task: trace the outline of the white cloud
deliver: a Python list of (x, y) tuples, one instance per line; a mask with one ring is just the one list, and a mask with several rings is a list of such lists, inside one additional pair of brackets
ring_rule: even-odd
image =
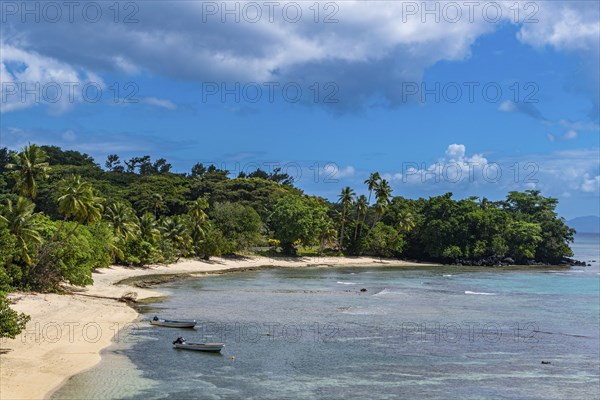
[(548, 133), (547, 136), (548, 141), (553, 142), (557, 139), (556, 138), (554, 134), (550, 133)]
[(65, 141), (71, 142), (77, 139), (76, 133), (71, 130), (66, 130), (68, 131), (63, 132), (62, 137)]
[(113, 61), (116, 66), (122, 71), (130, 75), (134, 75), (140, 72), (140, 69), (129, 60), (120, 55), (115, 55), (117, 56), (113, 56)]
[(589, 174), (585, 174), (581, 185), (580, 188), (583, 192), (590, 193), (598, 193), (600, 188), (600, 175), (590, 178)]
[(145, 97), (141, 99), (141, 102), (150, 105), (167, 109), (171, 110), (175, 110), (177, 107), (177, 105), (171, 101), (166, 99), (162, 99), (154, 97)]
[(600, 125), (596, 122), (571, 121), (570, 120), (561, 119), (559, 122), (560, 126), (565, 127), (563, 128), (579, 131), (587, 131), (596, 132), (600, 131)]
[[(573, 193), (594, 193), (597, 189), (592, 189), (598, 182), (598, 176), (600, 169), (600, 161), (598, 157), (599, 149), (571, 150), (553, 152), (545, 155), (537, 154), (524, 155), (517, 158), (506, 159), (501, 162), (508, 164), (518, 162), (521, 170), (521, 177), (531, 174), (538, 182), (538, 188), (547, 194), (556, 196), (566, 191)], [(523, 167), (530, 165), (528, 172)]]
[[(239, 23), (232, 22), (233, 17), (221, 14), (226, 3), (216, 2), (217, 15), (207, 15), (204, 2), (144, 2), (135, 16), (140, 22), (133, 24), (114, 23), (110, 18), (104, 18), (92, 28), (84, 22), (72, 24), (62, 20), (51, 26), (39, 24), (6, 23), (2, 29), (3, 37), (11, 38), (10, 46), (31, 49), (47, 56), (91, 68), (133, 75), (144, 71), (192, 81), (241, 81), (264, 82), (268, 81), (335, 82), (345, 91), (339, 101), (358, 102), (375, 95), (382, 95), (393, 104), (400, 102), (400, 82), (419, 82), (425, 69), (441, 60), (463, 60), (471, 55), (471, 46), (481, 35), (494, 31), (503, 21), (492, 23), (485, 20), (480, 8), (471, 21), (467, 7), (462, 7), (461, 18), (453, 22), (443, 10), (437, 22), (434, 16), (424, 14), (423, 8), (443, 7), (442, 2), (435, 2), (346, 1), (326, 3), (333, 7), (318, 3), (319, 15), (316, 23), (313, 3), (300, 3), (302, 18), (292, 24), (283, 11), (285, 2), (276, 7), (273, 23), (269, 21), (269, 9), (261, 6), (262, 16), (257, 23), (246, 22), (249, 16), (242, 13)], [(510, 20), (512, 13), (508, 5), (501, 4), (503, 20)], [(336, 9), (337, 23), (325, 23), (324, 18)], [(414, 16), (407, 13), (407, 4), (420, 8)], [(242, 10), (246, 3), (240, 2), (237, 6)], [(222, 23), (223, 16), (231, 22)]]
[[(142, 2), (134, 17), (140, 22), (129, 24), (113, 22), (113, 12), (106, 8), (102, 20), (92, 25), (81, 20), (70, 24), (66, 17), (57, 23), (21, 23), (20, 15), (12, 16), (0, 28), (0, 36), (6, 38), (1, 51), (16, 49), (65, 64), (66, 70), (77, 70), (81, 67), (101, 73), (110, 72), (133, 75), (146, 73), (189, 81), (296, 82), (309, 85), (315, 82), (336, 82), (340, 88), (339, 107), (359, 107), (375, 97), (395, 106), (403, 102), (402, 82), (420, 82), (425, 70), (438, 62), (463, 60), (471, 56), (471, 46), (482, 36), (498, 29), (506, 23), (518, 24), (520, 42), (539, 47), (550, 45), (559, 50), (587, 51), (598, 47), (598, 22), (597, 1), (572, 2), (554, 1), (538, 2), (518, 1), (520, 19), (516, 22), (514, 2), (491, 2), (500, 6), (502, 18), (497, 23), (484, 19), (483, 4), (475, 6), (474, 19), (470, 20), (470, 9), (461, 2), (461, 17), (456, 21), (451, 20), (452, 12), (443, 10), (447, 2), (350, 1), (323, 3), (318, 3), (319, 15), (315, 23), (314, 4), (300, 1), (302, 18), (293, 24), (283, 16), (284, 2), (275, 7), (274, 20), (269, 22), (269, 10), (258, 2), (263, 14), (258, 22), (246, 22), (252, 15), (242, 14), (239, 22), (233, 22), (233, 16), (222, 15), (223, 2), (209, 2), (218, 8), (216, 15), (207, 15), (205, 2)], [(499, 108), (504, 111), (519, 111), (536, 118), (541, 117), (534, 107), (502, 103)], [(531, 14), (531, 4), (539, 8), (536, 23), (522, 22), (523, 18)], [(435, 16), (423, 13), (425, 7), (442, 9), (437, 22)], [(338, 23), (325, 23), (324, 18), (334, 11)], [(410, 6), (418, 8), (415, 16), (407, 12)], [(236, 2), (237, 7), (243, 10), (246, 2)], [(6, 111), (19, 108), (13, 103)], [(223, 17), (229, 18), (227, 23), (222, 22)]]
[(488, 160), (481, 154), (475, 154), (471, 156), (467, 156), (466, 151), (466, 146), (462, 144), (452, 144), (447, 147), (444, 156), (440, 158), (434, 163), (428, 165), (422, 162), (402, 162), (402, 172), (390, 172), (382, 174), (384, 178), (396, 183), (413, 184), (434, 184), (440, 186), (445, 186), (452, 187), (458, 184), (466, 184), (473, 183), (478, 179), (482, 179), (483, 181), (496, 180), (497, 167), (489, 165)]
[(552, 46), (559, 50), (589, 50), (597, 49), (600, 36), (600, 26), (598, 22), (598, 1), (575, 1), (569, 2), (553, 1), (531, 3), (540, 8), (536, 15), (537, 23), (524, 23), (518, 34), (519, 40), (537, 47), (542, 47), (548, 45)]
[(516, 113), (521, 113), (533, 118), (546, 122), (547, 122), (546, 118), (542, 114), (538, 108), (532, 103), (523, 102), (515, 103), (511, 101), (507, 100), (507, 101), (502, 102), (498, 108), (498, 110), (505, 112)]
[(577, 137), (578, 136), (576, 131), (574, 130), (570, 130), (563, 135), (563, 139), (568, 140), (576, 139)]
[(505, 100), (507, 101), (502, 102), (499, 107), (499, 110), (505, 112), (512, 112), (516, 111), (515, 103), (511, 102), (513, 101)]
[(455, 157), (461, 158), (464, 157), (466, 150), (465, 146), (461, 144), (452, 144), (450, 145), (449, 145), (446, 151), (446, 155), (454, 158)]
[(345, 166), (347, 167), (339, 168), (338, 170), (334, 177), (340, 179), (346, 178), (354, 176), (355, 172), (355, 168), (352, 166)]
[(589, 194), (597, 194), (600, 177), (600, 161), (597, 156), (600, 149), (559, 151), (545, 154), (524, 154), (517, 157), (500, 157), (491, 160), (479, 153), (470, 155), (463, 144), (452, 144), (447, 147), (443, 157), (432, 163), (416, 162), (402, 162), (401, 171), (387, 172), (381, 175), (394, 183), (429, 191), (443, 192), (450, 191), (456, 193), (461, 192), (470, 194), (494, 191), (503, 195), (511, 190), (539, 189), (546, 195), (559, 196), (566, 192), (576, 195)]
[[(0, 94), (1, 98), (0, 109), (2, 113), (26, 108), (40, 104), (47, 104), (53, 113), (62, 113), (72, 107), (74, 103), (93, 100), (96, 96), (95, 88), (102, 90), (105, 86), (102, 80), (96, 74), (82, 69), (78, 70), (66, 63), (31, 51), (25, 51), (7, 44), (0, 42)], [(87, 92), (82, 88), (86, 87), (90, 90)]]

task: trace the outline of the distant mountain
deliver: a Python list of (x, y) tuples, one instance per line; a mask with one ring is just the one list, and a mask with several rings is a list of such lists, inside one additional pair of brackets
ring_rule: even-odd
[(567, 225), (575, 229), (579, 233), (600, 233), (600, 217), (596, 216), (584, 216), (582, 217), (578, 217), (567, 221)]

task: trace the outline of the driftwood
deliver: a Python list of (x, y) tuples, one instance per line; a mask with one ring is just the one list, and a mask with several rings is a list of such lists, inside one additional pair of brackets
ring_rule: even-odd
[(80, 293), (70, 293), (73, 295), (88, 297), (104, 299), (114, 300), (122, 302), (131, 302), (136, 303), (137, 301), (137, 293), (135, 292), (129, 292), (120, 297), (103, 296), (95, 295)]

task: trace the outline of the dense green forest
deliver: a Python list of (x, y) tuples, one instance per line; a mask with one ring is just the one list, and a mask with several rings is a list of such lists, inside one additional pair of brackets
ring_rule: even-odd
[(271, 172), (257, 170), (231, 179), (229, 172), (210, 165), (195, 164), (188, 173), (173, 173), (167, 160), (144, 156), (122, 161), (118, 155), (109, 155), (102, 167), (88, 155), (55, 147), (31, 144), (18, 152), (0, 148), (0, 321), (13, 321), (9, 328), (0, 327), (0, 336), (13, 336), (26, 321), (26, 317), (15, 313), (9, 308), (4, 293), (15, 290), (57, 291), (62, 282), (83, 286), (92, 283), (92, 271), (112, 263), (137, 266), (175, 261), (182, 257), (209, 258), (213, 256), (255, 252), (272, 255), (322, 254), (327, 255), (366, 255), (478, 265), (550, 263), (559, 264), (572, 255), (569, 245), (574, 233), (555, 212), (558, 200), (541, 196), (540, 191), (510, 192), (502, 202), (475, 197), (455, 201), (450, 193), (438, 197), (411, 199), (394, 195), (388, 181), (373, 172), (364, 182), (368, 195), (357, 196), (351, 187), (344, 188), (335, 204), (317, 196), (310, 196), (294, 186), (293, 178), (277, 169)]

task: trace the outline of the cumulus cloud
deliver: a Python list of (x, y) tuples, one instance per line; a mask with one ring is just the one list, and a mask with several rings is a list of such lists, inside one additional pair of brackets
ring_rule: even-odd
[(600, 85), (600, 36), (600, 8), (597, 1), (545, 1), (532, 3), (538, 8), (537, 23), (523, 24), (519, 30), (518, 37), (521, 42), (541, 49), (548, 47), (573, 54), (579, 57), (580, 62), (579, 73), (571, 78), (568, 89), (572, 91), (586, 95), (592, 102), (588, 116), (597, 122), (600, 117), (600, 93), (598, 89)]
[(465, 144), (450, 144), (445, 151), (444, 156), (440, 157), (436, 162), (429, 164), (422, 162), (402, 162), (402, 172), (394, 172), (381, 174), (384, 178), (396, 183), (409, 184), (413, 185), (434, 184), (441, 187), (454, 187), (458, 184), (462, 186), (474, 183), (476, 180), (491, 181), (497, 182), (502, 173), (497, 165), (491, 165), (485, 157), (481, 154), (467, 155)]
[(175, 110), (178, 106), (170, 100), (153, 97), (145, 97), (140, 100), (142, 103), (170, 110)]
[(448, 191), (469, 195), (475, 193), (490, 193), (495, 192), (503, 196), (508, 190), (541, 189), (545, 195), (560, 196), (565, 192), (583, 194), (597, 194), (600, 172), (600, 160), (598, 160), (598, 149), (560, 151), (544, 154), (530, 154), (492, 159), (480, 153), (470, 154), (464, 144), (450, 144), (446, 149), (443, 155), (434, 162), (403, 162), (400, 171), (382, 173), (384, 178), (407, 190), (412, 188), (431, 192), (442, 193)]
[(527, 163), (533, 166), (531, 170), (534, 174), (536, 179), (539, 183), (539, 188), (543, 190), (550, 195), (559, 195), (565, 191), (582, 194), (592, 194), (597, 192), (597, 185), (600, 173), (600, 161), (598, 158), (598, 153), (599, 149), (586, 149), (558, 151), (547, 154), (534, 154), (520, 157), (518, 161), (514, 158), (505, 160), (505, 162), (518, 162), (523, 166)]
[(462, 144), (450, 144), (445, 152), (447, 156), (455, 158), (463, 158), (465, 154), (466, 150), (466, 147)]
[(546, 121), (546, 119), (535, 105), (531, 103), (526, 103), (524, 102), (516, 103), (508, 100), (501, 103), (498, 109), (504, 112), (514, 112), (521, 113), (538, 120)]
[(559, 125), (567, 129), (579, 131), (583, 131), (600, 132), (600, 125), (596, 122), (592, 122), (574, 121), (562, 119), (559, 121)]
[(572, 140), (577, 138), (577, 132), (574, 130), (570, 130), (563, 135), (563, 139), (568, 140)]
[(69, 109), (77, 102), (97, 100), (98, 91), (104, 89), (105, 85), (100, 77), (93, 72), (80, 68), (76, 68), (66, 63), (50, 57), (41, 55), (33, 51), (26, 51), (10, 45), (0, 42), (0, 94), (1, 98), (0, 109), (2, 113), (26, 108), (41, 104), (47, 104), (54, 113), (61, 113)]
[[(471, 13), (461, 2), (460, 18), (454, 19), (455, 11), (446, 9), (447, 2), (357, 1), (318, 3), (318, 15), (310, 2), (281, 2), (271, 10), (258, 1), (259, 10), (245, 2), (179, 2), (134, 2), (135, 8), (122, 9), (116, 21), (112, 3), (94, 3), (102, 7), (100, 20), (91, 24), (82, 19), (83, 4), (76, 10), (74, 22), (68, 21), (66, 9), (58, 22), (41, 21), (36, 24), (31, 17), (23, 24), (20, 14), (8, 15), (0, 28), (2, 53), (12, 48), (62, 63), (65, 71), (82, 69), (102, 73), (126, 74), (130, 76), (145, 73), (196, 82), (297, 82), (307, 89), (315, 82), (334, 82), (339, 89), (335, 103), (317, 103), (344, 109), (362, 107), (377, 98), (385, 105), (395, 106), (404, 103), (403, 83), (421, 83), (425, 69), (441, 61), (459, 61), (470, 57), (472, 45), (483, 35), (492, 32), (506, 22), (518, 24), (520, 42), (537, 47), (549, 46), (566, 51), (588, 51), (598, 47), (598, 15), (596, 2), (517, 2), (520, 17), (516, 19), (514, 2), (490, 2), (500, 8), (498, 21), (484, 15), (482, 3)], [(535, 107), (518, 105), (515, 110), (536, 118), (543, 118)], [(531, 3), (538, 7), (536, 24), (526, 20), (531, 14)], [(425, 8), (438, 10), (433, 15), (424, 13)], [(12, 105), (6, 110), (15, 110), (18, 106)], [(236, 12), (228, 14), (225, 7)]]
[(71, 142), (77, 139), (77, 136), (74, 131), (70, 130), (66, 130), (68, 131), (63, 132), (63, 134), (61, 135), (64, 140), (68, 142)]
[(598, 175), (594, 177), (590, 177), (589, 174), (585, 174), (583, 178), (583, 182), (582, 182), (580, 187), (582, 191), (589, 193), (598, 193), (600, 186), (600, 175)]
[(352, 166), (345, 166), (347, 167), (338, 168), (337, 172), (335, 174), (335, 178), (340, 179), (351, 177), (353, 177), (355, 173), (355, 168)]
[(519, 40), (537, 47), (552, 46), (557, 49), (570, 51), (583, 50), (587, 51), (597, 49), (600, 35), (599, 14), (599, 9), (596, 1), (572, 1), (568, 2), (535, 2), (537, 23), (523, 24), (518, 34)]

